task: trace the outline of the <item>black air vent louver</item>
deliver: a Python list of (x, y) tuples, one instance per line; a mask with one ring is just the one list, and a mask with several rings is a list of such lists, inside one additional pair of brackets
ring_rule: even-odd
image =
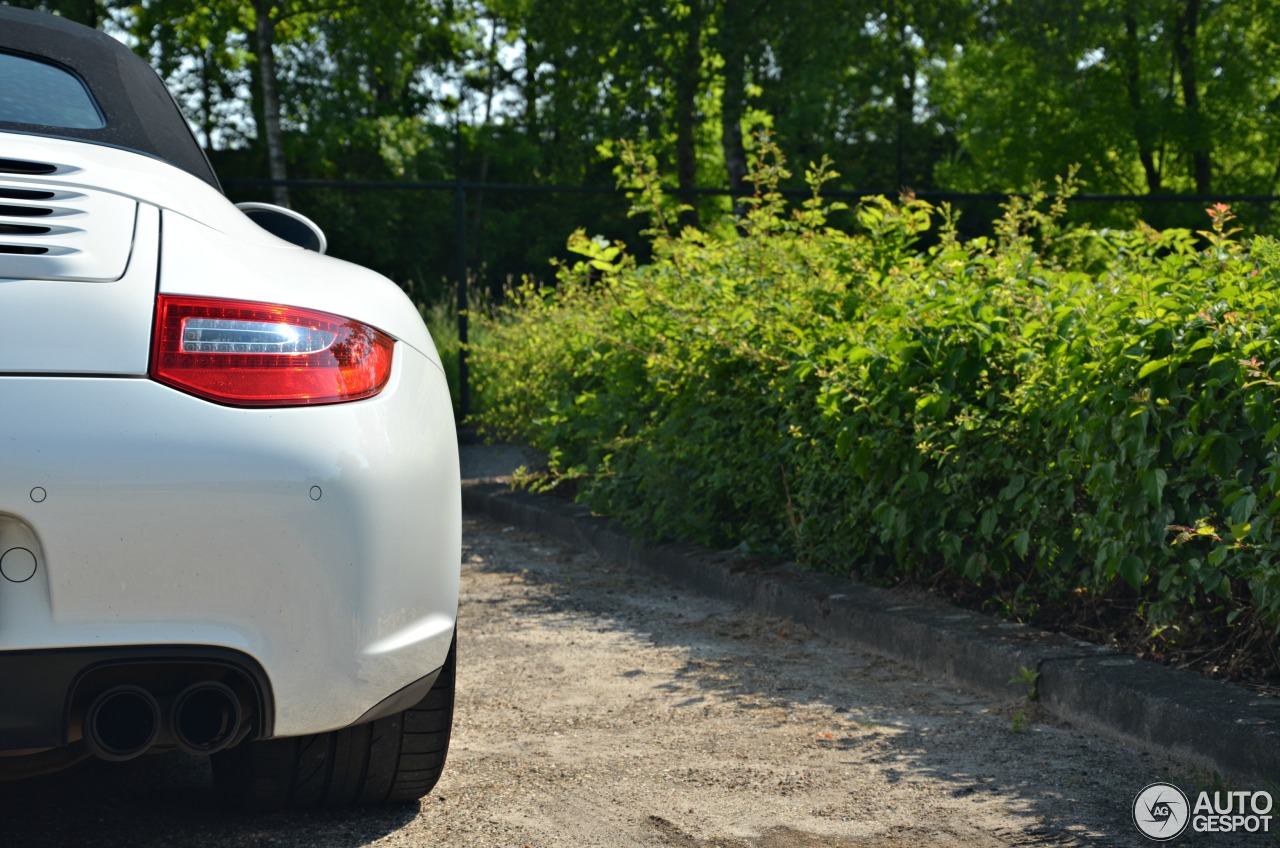
[(51, 227), (20, 224), (0, 223), (0, 235), (42, 235), (50, 233), (52, 229)]
[(45, 175), (54, 173), (58, 168), (54, 165), (30, 161), (0, 158), (0, 172), (25, 175)]
[(35, 190), (0, 187), (0, 199), (31, 201), (49, 200), (55, 197), (55, 192), (46, 190)]
[(49, 252), (48, 248), (40, 247), (24, 246), (0, 244), (0, 254), (21, 255), (43, 255)]
[(14, 217), (43, 217), (52, 214), (53, 209), (46, 207), (20, 206), (5, 204), (0, 204), (0, 215), (4, 215)]

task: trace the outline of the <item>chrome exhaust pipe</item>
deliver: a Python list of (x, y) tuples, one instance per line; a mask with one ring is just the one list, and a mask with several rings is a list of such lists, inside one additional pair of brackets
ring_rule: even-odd
[(187, 687), (173, 699), (170, 716), (170, 725), (174, 741), (179, 749), (188, 754), (207, 755), (228, 747), (237, 737), (243, 717), (239, 698), (230, 687), (218, 682), (201, 682)]
[(146, 690), (136, 686), (118, 685), (99, 694), (90, 704), (83, 720), (83, 737), (89, 751), (101, 759), (112, 761), (125, 761), (138, 756), (147, 751), (157, 740), (161, 726), (160, 708), (155, 698)]

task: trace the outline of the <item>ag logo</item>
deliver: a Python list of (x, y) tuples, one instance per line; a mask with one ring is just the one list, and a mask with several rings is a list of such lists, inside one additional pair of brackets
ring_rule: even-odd
[(1166, 783), (1153, 783), (1144, 788), (1135, 798), (1133, 808), (1133, 820), (1138, 829), (1147, 837), (1156, 841), (1168, 841), (1181, 835), (1188, 825), (1190, 810), (1186, 795), (1176, 786)]

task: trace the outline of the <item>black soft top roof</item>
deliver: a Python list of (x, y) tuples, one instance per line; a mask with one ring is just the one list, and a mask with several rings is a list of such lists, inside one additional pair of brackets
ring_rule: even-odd
[(0, 121), (0, 130), (39, 134), (93, 142), (132, 150), (162, 159), (219, 188), (219, 183), (206, 157), (161, 78), (142, 58), (108, 35), (52, 15), (0, 5), (0, 52), (38, 59), (65, 68), (80, 78), (86, 85), (105, 117), (105, 126), (98, 129), (79, 129), (23, 124)]

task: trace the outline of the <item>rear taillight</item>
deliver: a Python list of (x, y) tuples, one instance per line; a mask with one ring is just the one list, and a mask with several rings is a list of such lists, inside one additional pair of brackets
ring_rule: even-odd
[(334, 403), (376, 396), (389, 379), (394, 341), (376, 328), (331, 314), (294, 307), (221, 299), (160, 295), (158, 301), (150, 370), (151, 378), (181, 390), (216, 402), (240, 406), (282, 406)]

